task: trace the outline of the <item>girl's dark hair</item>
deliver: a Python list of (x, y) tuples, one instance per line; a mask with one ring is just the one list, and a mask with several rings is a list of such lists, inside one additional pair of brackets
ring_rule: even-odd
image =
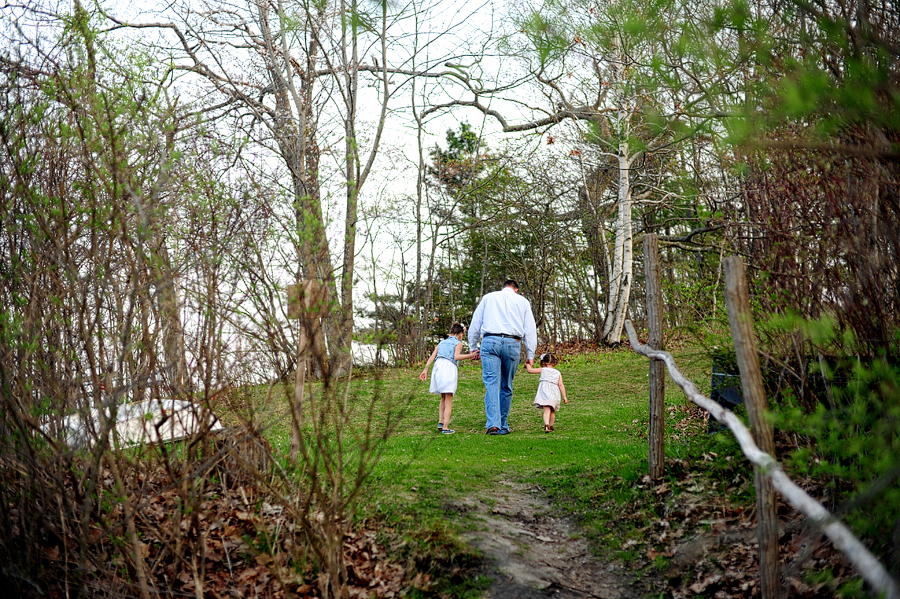
[(451, 327), (450, 331), (450, 335), (457, 335), (457, 334), (465, 332), (465, 326), (460, 323), (454, 323)]
[(558, 362), (557, 358), (554, 354), (550, 353), (545, 353), (540, 356), (540, 362), (543, 366), (543, 364), (553, 364)]

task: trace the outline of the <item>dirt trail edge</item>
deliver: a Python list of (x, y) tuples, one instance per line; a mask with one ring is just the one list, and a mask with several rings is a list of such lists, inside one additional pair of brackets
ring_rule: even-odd
[(463, 535), (464, 540), (483, 552), (486, 564), (485, 574), (494, 580), (483, 596), (487, 599), (534, 599), (552, 597), (562, 599), (577, 598), (632, 599), (639, 597), (629, 586), (628, 573), (616, 565), (603, 563), (591, 554), (586, 540), (579, 535), (577, 526), (565, 518), (555, 515), (550, 505), (538, 490), (510, 482), (499, 482), (488, 493), (464, 500), (456, 507), (471, 514), (477, 525)]

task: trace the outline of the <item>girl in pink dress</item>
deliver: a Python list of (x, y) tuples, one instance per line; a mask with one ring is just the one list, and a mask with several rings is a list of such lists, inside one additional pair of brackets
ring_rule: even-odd
[(555, 367), (559, 362), (553, 354), (547, 353), (540, 356), (540, 368), (525, 366), (528, 373), (540, 375), (537, 393), (533, 405), (543, 410), (544, 432), (548, 433), (554, 431), (555, 416), (560, 406), (560, 395), (564, 403), (568, 403), (566, 392), (560, 373)]

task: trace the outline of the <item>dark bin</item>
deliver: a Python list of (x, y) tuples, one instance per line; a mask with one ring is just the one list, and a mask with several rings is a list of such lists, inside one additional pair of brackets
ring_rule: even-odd
[[(742, 393), (741, 382), (737, 367), (734, 361), (734, 356), (720, 353), (713, 353), (713, 359), (711, 381), (711, 393), (710, 398), (726, 409), (733, 411), (738, 405), (742, 405), (744, 401)], [(727, 430), (727, 426), (710, 417), (708, 424), (708, 435)]]

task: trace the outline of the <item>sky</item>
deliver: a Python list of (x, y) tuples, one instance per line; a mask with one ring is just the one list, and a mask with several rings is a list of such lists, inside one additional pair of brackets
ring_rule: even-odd
[[(374, 256), (378, 269), (358, 270), (357, 302), (372, 288), (366, 277), (378, 272), (375, 282), (381, 291), (392, 286), (391, 276), (398, 277), (400, 265), (405, 262), (408, 272), (415, 272), (414, 236), (415, 222), (411, 198), (415, 197), (419, 153), (416, 125), (410, 108), (412, 89), (408, 81), (403, 87), (396, 88), (375, 166), (360, 198), (366, 212), (381, 215), (379, 221), (362, 222), (357, 247), (360, 254), (356, 263), (362, 267)], [(432, 62), (444, 71), (446, 63), (466, 65), (471, 73), (480, 69), (484, 88), (516, 76), (518, 67), (514, 61), (491, 55), (483, 40), (496, 37), (509, 25), (502, 22), (505, 11), (516, 4), (501, 0), (425, 0), (420, 18), (402, 20), (393, 32), (396, 39), (389, 51), (397, 59), (411, 56), (413, 44), (428, 44), (417, 60)], [(484, 142), (493, 149), (499, 148), (512, 137), (502, 133), (497, 122), (470, 108), (456, 108), (432, 113), (425, 124), (423, 136), (424, 155), (437, 144), (443, 145), (447, 129), (457, 129), (464, 120), (483, 135)], [(184, 5), (183, 0), (161, 2), (156, 0), (124, 1), (103, 3), (107, 10), (118, 19), (131, 23), (178, 22), (173, 10)], [(415, 102), (418, 110), (428, 105), (444, 103), (452, 99), (472, 99), (471, 94), (443, 80), (425, 78), (417, 81)], [(327, 205), (326, 219), (331, 223), (329, 230), (333, 248), (340, 248), (343, 234), (344, 218), (343, 190), (338, 177), (329, 190), (335, 200)], [(372, 129), (364, 127), (377, 119), (380, 89), (361, 86), (360, 109), (361, 148), (366, 152)], [(162, 29), (128, 29), (120, 33), (158, 43)], [(495, 99), (490, 106), (526, 120), (520, 105)], [(332, 139), (320, 140), (320, 145), (342, 147), (341, 127), (333, 127)], [(360, 58), (368, 63), (380, 53), (380, 48), (374, 47)], [(199, 0), (188, 0), (193, 10), (206, 10), (209, 6)], [(185, 100), (197, 92), (184, 79)], [(342, 157), (337, 154), (322, 157), (336, 167)], [(413, 5), (401, 6), (401, 2), (390, 2), (396, 13)], [(245, 0), (227, 0), (231, 6), (249, 6)], [(409, 69), (412, 64), (393, 62)], [(402, 80), (398, 77), (392, 81), (396, 87)], [(483, 56), (476, 66), (475, 56)]]

